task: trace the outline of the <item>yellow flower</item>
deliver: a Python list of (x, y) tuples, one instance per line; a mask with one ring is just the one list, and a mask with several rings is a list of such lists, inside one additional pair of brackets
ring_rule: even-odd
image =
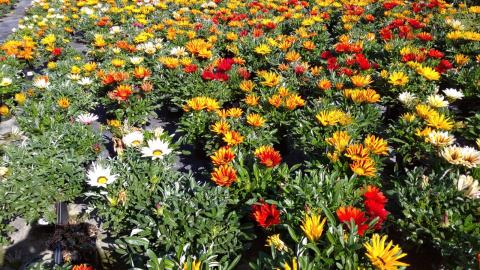
[(426, 118), (427, 125), (432, 127), (436, 129), (450, 130), (452, 127), (454, 122), (450, 121), (450, 118), (445, 118), (445, 115), (443, 114), (434, 114), (427, 119)]
[(348, 144), (351, 137), (352, 136), (348, 135), (347, 131), (336, 131), (331, 138), (326, 138), (325, 141), (329, 144), (333, 146), (334, 146), (335, 150), (336, 150), (341, 153), (342, 152), (345, 150), (347, 144)]
[(54, 69), (56, 67), (56, 63), (54, 62), (49, 62), (47, 65), (48, 68), (50, 69)]
[(440, 78), (440, 74), (432, 68), (430, 67), (418, 67), (415, 71), (424, 77), (429, 80), (439, 80)]
[[(190, 269), (195, 270), (200, 270), (201, 262), (200, 260), (197, 264), (195, 259), (194, 261), (193, 259), (192, 265), (191, 263), (192, 268)], [(186, 261), (184, 264), (184, 270), (187, 270), (188, 268), (188, 264)]]
[(266, 72), (261, 76), (266, 80), (263, 82), (261, 82), (262, 84), (267, 86), (272, 87), (279, 84), (281, 79), (281, 76), (276, 74), (275, 72)]
[(21, 103), (25, 102), (26, 98), (26, 97), (25, 93), (17, 93), (16, 95), (15, 93), (15, 98), (17, 102), (21, 104)]
[(404, 114), (399, 117), (403, 119), (407, 122), (408, 123), (412, 122), (415, 118), (415, 114), (407, 113)]
[(243, 91), (247, 93), (251, 91), (256, 84), (255, 85), (252, 81), (248, 80), (247, 81), (243, 81), (240, 83), (239, 88)]
[(65, 98), (61, 98), (57, 100), (58, 105), (62, 108), (65, 109), (67, 109), (69, 107), (70, 103), (68, 99), (69, 98), (63, 97)]
[(385, 246), (387, 236), (383, 236), (380, 242), (379, 234), (374, 234), (372, 238), (372, 245), (369, 243), (365, 243), (364, 245), (368, 252), (366, 253), (367, 257), (371, 260), (373, 266), (383, 270), (397, 270), (396, 266), (409, 266), (408, 264), (397, 261), (407, 255), (406, 253), (400, 254), (398, 253), (402, 250), (396, 245), (392, 248), (393, 243), (391, 240), (387, 246)]
[(253, 126), (258, 127), (264, 127), (264, 125), (265, 119), (261, 116), (260, 115), (255, 113), (252, 113), (247, 116), (247, 123), (248, 123)]
[(114, 59), (111, 61), (112, 65), (114, 65), (116, 67), (120, 67), (124, 65), (125, 63), (125, 61), (121, 59)]
[(370, 75), (365, 76), (357, 75), (356, 75), (351, 77), (352, 82), (355, 86), (360, 87), (371, 84), (373, 81)]
[(296, 259), (295, 257), (292, 261), (292, 267), (289, 266), (287, 262), (285, 262), (284, 266), (285, 270), (297, 270), (297, 264)]
[(98, 65), (94, 62), (90, 62), (88, 63), (83, 66), (83, 70), (87, 72), (91, 72), (95, 70), (96, 69)]
[(78, 74), (82, 71), (81, 70), (80, 68), (76, 66), (72, 66), (71, 71), (70, 73), (73, 74)]
[(469, 57), (462, 54), (458, 54), (454, 56), (455, 63), (459, 66), (463, 66), (464, 64), (468, 63), (470, 59)]
[(407, 83), (409, 78), (402, 72), (394, 72), (393, 74), (389, 76), (389, 82), (390, 84), (403, 86)]
[(272, 244), (273, 242), (275, 249), (276, 249), (279, 251), (285, 250), (286, 251), (288, 249), (283, 241), (279, 238), (280, 234), (275, 234), (273, 235), (268, 237), (266, 241), (267, 243), (268, 244), (264, 245), (270, 247)]
[(314, 215), (310, 216), (306, 215), (305, 217), (305, 221), (302, 221), (301, 229), (302, 229), (307, 236), (308, 239), (312, 242), (314, 242), (318, 240), (321, 236), (323, 232), (323, 228), (326, 221), (325, 217), (321, 223), (320, 220), (321, 216), (318, 216)]
[(380, 73), (381, 76), (384, 80), (388, 75), (388, 71), (386, 70), (382, 70)]
[(6, 105), (2, 105), (0, 108), (0, 114), (4, 116), (9, 114), (9, 109)]
[(253, 50), (256, 52), (256, 53), (264, 55), (270, 53), (271, 51), (270, 47), (268, 45), (261, 43), (263, 44), (261, 44)]
[(51, 34), (42, 39), (41, 43), (44, 44), (48, 45), (52, 45), (56, 40), (55, 35), (53, 34)]

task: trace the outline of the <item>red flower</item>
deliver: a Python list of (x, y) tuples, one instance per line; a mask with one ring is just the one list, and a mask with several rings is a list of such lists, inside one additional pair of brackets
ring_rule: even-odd
[(278, 224), (281, 222), (280, 221), (279, 217), (281, 212), (277, 210), (274, 204), (269, 205), (261, 200), (262, 205), (252, 205), (252, 212), (249, 216), (253, 218), (259, 223), (259, 226), (264, 226), (262, 227), (267, 228), (272, 225)]
[(269, 146), (262, 146), (256, 150), (254, 154), (258, 159), (259, 157), (260, 163), (261, 163), (268, 167), (274, 167), (280, 164), (280, 163), (282, 159), (280, 156), (280, 152), (279, 151), (275, 151), (273, 147)]
[(333, 54), (329, 51), (325, 51), (327, 52), (322, 52), (321, 55), (322, 58), (327, 60), (333, 57)]
[(436, 59), (443, 57), (444, 55), (443, 53), (439, 51), (434, 49), (430, 49), (428, 53), (429, 56), (434, 58), (438, 58)]
[(345, 206), (341, 206), (336, 212), (338, 218), (339, 218), (340, 222), (345, 223), (345, 225), (348, 229), (351, 221), (351, 219), (353, 219), (355, 224), (358, 226), (358, 234), (362, 236), (363, 236), (364, 232), (368, 229), (368, 224), (364, 224), (368, 219), (365, 217), (365, 213), (361, 212), (361, 210), (351, 206), (349, 206), (346, 210)]
[(184, 68), (184, 71), (187, 73), (193, 73), (197, 71), (198, 70), (198, 66), (194, 64), (190, 64), (190, 65)]
[(377, 217), (379, 217), (379, 221), (377, 223), (373, 228), (374, 229), (381, 229), (381, 224), (382, 226), (383, 221), (387, 219), (388, 211), (384, 209), (384, 204), (376, 202), (377, 201), (369, 199), (364, 202), (364, 205), (367, 213), (370, 217), (369, 222)]
[(232, 67), (232, 62), (234, 61), (228, 61), (232, 59), (224, 59), (218, 63), (218, 65), (217, 69), (222, 72), (225, 72), (231, 69)]
[(380, 204), (384, 204), (388, 201), (383, 194), (384, 193), (379, 192), (379, 189), (370, 185), (363, 187), (362, 189), (361, 187), (361, 192), (363, 192), (365, 188), (366, 189), (368, 190), (361, 196), (367, 200), (373, 200), (378, 203)]
[(52, 53), (53, 55), (58, 56), (60, 55), (63, 49), (64, 48), (55, 48)]
[(214, 80), (215, 78), (215, 74), (212, 72), (208, 70), (204, 70), (202, 74), (203, 79), (207, 80), (208, 81)]
[(214, 75), (214, 79), (219, 81), (224, 82), (228, 80), (229, 78), (229, 76), (225, 73), (218, 72), (220, 73), (215, 73)]

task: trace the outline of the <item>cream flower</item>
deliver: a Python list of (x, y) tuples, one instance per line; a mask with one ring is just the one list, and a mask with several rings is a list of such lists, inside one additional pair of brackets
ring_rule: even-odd
[(449, 102), (445, 100), (444, 101), (444, 97), (440, 95), (434, 94), (435, 95), (431, 95), (428, 97), (428, 101), (429, 105), (433, 107), (434, 108), (447, 107), (449, 104)]
[(451, 88), (446, 88), (448, 89), (443, 90), (443, 92), (449, 101), (452, 102), (458, 99), (462, 99), (464, 96), (461, 92), (455, 89)]
[(128, 147), (139, 147), (143, 142), (144, 136), (143, 138), (143, 133), (139, 131), (134, 131), (130, 133), (123, 136), (123, 143)]
[(99, 119), (96, 115), (89, 113), (86, 114), (81, 114), (77, 116), (76, 121), (79, 122), (80, 122), (86, 125), (92, 124), (95, 121)]
[(403, 104), (406, 106), (411, 106), (413, 103), (416, 97), (415, 94), (413, 94), (409, 92), (403, 92), (398, 96), (398, 100)]
[(90, 186), (95, 187), (105, 187), (109, 184), (113, 183), (119, 175), (112, 175), (111, 172), (111, 168), (108, 166), (105, 168), (98, 164), (93, 164), (93, 170), (89, 170), (87, 173), (88, 178), (87, 182)]
[(158, 159), (162, 159), (164, 155), (166, 155), (172, 152), (172, 149), (168, 148), (169, 145), (168, 142), (156, 138), (148, 141), (148, 147), (143, 147), (141, 151), (143, 155), (141, 156), (144, 157), (151, 157), (152, 159), (153, 160)]

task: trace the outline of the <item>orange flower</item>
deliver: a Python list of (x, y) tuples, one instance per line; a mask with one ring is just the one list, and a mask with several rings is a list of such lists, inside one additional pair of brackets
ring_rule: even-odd
[(341, 153), (342, 152), (344, 151), (347, 144), (348, 144), (351, 137), (352, 136), (348, 134), (347, 131), (336, 131), (332, 136), (331, 138), (326, 138), (325, 141), (330, 145), (334, 146), (337, 151)]
[(261, 116), (260, 115), (255, 113), (252, 113), (247, 116), (247, 122), (251, 125), (257, 127), (264, 127), (264, 125), (265, 119)]
[(236, 174), (236, 170), (233, 170), (233, 166), (232, 166), (223, 165), (218, 168), (215, 168), (213, 173), (211, 173), (212, 177), (211, 180), (221, 186), (230, 186), (232, 182), (234, 182), (237, 178)]
[(117, 82), (121, 82), (128, 79), (130, 75), (128, 74), (130, 73), (126, 72), (119, 71), (111, 74), (113, 74), (113, 79)]
[(370, 75), (365, 76), (365, 77), (360, 75), (356, 75), (351, 77), (352, 82), (355, 86), (360, 87), (368, 85), (372, 83), (373, 81)]
[(381, 154), (388, 155), (387, 151), (390, 149), (387, 146), (387, 142), (384, 142), (382, 138), (376, 138), (375, 135), (367, 135), (367, 137), (365, 140), (365, 145), (372, 155), (377, 155)]
[(221, 109), (223, 110), (218, 110), (217, 112), (217, 116), (222, 119), (227, 118), (228, 116), (227, 110), (225, 109)]
[(278, 91), (280, 95), (282, 98), (287, 96), (290, 95), (289, 90), (289, 89), (282, 86), (282, 87), (279, 88)]
[(144, 81), (141, 85), (141, 89), (145, 92), (149, 92), (153, 89), (153, 85), (152, 83), (148, 81)]
[(281, 76), (276, 74), (275, 72), (264, 72), (262, 76), (265, 80), (264, 82), (260, 82), (264, 85), (271, 87), (275, 86), (279, 84), (281, 79)]
[(83, 67), (84, 71), (89, 72), (91, 72), (96, 69), (98, 65), (94, 62), (90, 62), (86, 64)]
[(84, 263), (83, 265), (76, 265), (71, 269), (74, 270), (92, 270), (92, 266), (87, 267)]
[(222, 147), (216, 151), (214, 155), (210, 156), (212, 160), (212, 163), (216, 166), (224, 165), (227, 164), (233, 160), (235, 156), (234, 153), (234, 151), (229, 147)]
[(278, 107), (283, 104), (283, 102), (282, 98), (278, 95), (274, 95), (268, 98), (270, 104), (276, 107)]
[(124, 100), (126, 100), (131, 93), (132, 95), (131, 87), (128, 85), (119, 85), (115, 90), (115, 92), (116, 96), (122, 98)]
[(305, 104), (305, 100), (304, 100), (297, 94), (291, 94), (286, 100), (286, 107), (289, 109), (293, 109), (297, 106), (304, 106)]
[(312, 50), (315, 49), (315, 46), (313, 42), (311, 41), (306, 41), (304, 42), (303, 43), (303, 47), (308, 50)]
[(227, 131), (224, 135), (224, 136), (223, 140), (230, 146), (239, 144), (239, 143), (243, 142), (244, 136), (240, 136), (239, 132), (231, 131)]
[(368, 157), (369, 153), (369, 151), (367, 148), (363, 148), (363, 145), (358, 143), (354, 143), (356, 144), (349, 144), (349, 145), (346, 150), (347, 152), (348, 153), (344, 155), (349, 158), (354, 161), (362, 160)]
[(248, 105), (253, 106), (257, 105), (258, 103), (258, 101), (260, 97), (256, 97), (255, 94), (252, 94), (248, 96), (245, 99), (245, 101)]
[(322, 70), (322, 67), (320, 66), (315, 66), (310, 69), (313, 75), (316, 76), (320, 74)]
[(141, 79), (148, 77), (151, 75), (151, 72), (147, 69), (143, 67), (140, 66), (140, 67), (135, 68), (134, 75), (134, 77)]
[(250, 80), (246, 81), (243, 81), (240, 83), (239, 88), (243, 91), (247, 93), (251, 91), (256, 84), (255, 84)]
[(218, 134), (226, 134), (228, 131), (230, 127), (230, 124), (224, 121), (220, 121), (220, 122), (217, 121), (216, 123), (212, 125), (212, 131)]
[(300, 58), (300, 54), (294, 51), (292, 51), (287, 53), (286, 52), (285, 58), (287, 61), (292, 62), (298, 61)]
[(355, 161), (350, 166), (353, 172), (361, 176), (374, 177), (375, 175), (376, 169), (374, 166), (375, 164), (371, 158), (366, 158), (361, 160)]
[(261, 146), (260, 148), (256, 149), (254, 155), (261, 161), (259, 162), (263, 164), (267, 167), (274, 167), (278, 165), (282, 159), (280, 155), (279, 151), (275, 151), (273, 147), (269, 146)]
[(243, 112), (244, 111), (240, 108), (231, 108), (227, 110), (227, 114), (228, 116), (236, 118), (241, 116)]
[(318, 82), (319, 89), (320, 88), (324, 90), (326, 90), (332, 87), (332, 82), (327, 79), (323, 79)]
[(348, 228), (351, 221), (353, 219), (355, 224), (358, 226), (358, 234), (362, 236), (363, 236), (364, 232), (368, 229), (368, 224), (364, 224), (368, 219), (369, 218), (365, 217), (365, 213), (361, 211), (361, 210), (354, 207), (350, 206), (346, 209), (345, 206), (341, 206), (336, 212), (337, 216), (339, 219), (341, 223), (345, 223), (345, 226)]

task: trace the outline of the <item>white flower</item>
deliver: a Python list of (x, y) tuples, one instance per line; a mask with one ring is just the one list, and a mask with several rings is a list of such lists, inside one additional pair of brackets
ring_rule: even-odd
[(138, 131), (135, 131), (123, 136), (123, 143), (128, 147), (139, 147), (143, 142), (143, 133)]
[(427, 100), (428, 100), (429, 105), (435, 108), (446, 107), (449, 105), (449, 102), (445, 100), (444, 101), (444, 97), (440, 95), (434, 94), (435, 95), (430, 95)]
[(95, 121), (99, 119), (98, 116), (97, 116), (93, 114), (89, 113), (87, 114), (81, 114), (77, 116), (76, 121), (87, 125), (91, 124)]
[(447, 98), (448, 99), (452, 102), (458, 99), (462, 99), (464, 96), (461, 92), (455, 89), (451, 88), (446, 88), (448, 89), (443, 90), (443, 92)]
[(8, 78), (3, 78), (1, 82), (0, 81), (0, 86), (7, 86), (11, 85), (12, 81), (12, 79)]
[(93, 82), (89, 77), (85, 77), (81, 79), (77, 82), (79, 85), (86, 86), (90, 86)]
[(72, 81), (78, 81), (80, 79), (80, 75), (78, 74), (68, 74), (67, 77)]
[(110, 33), (113, 34), (120, 34), (120, 33), (122, 30), (123, 29), (119, 26), (112, 26), (110, 29)]
[(185, 56), (187, 53), (185, 47), (175, 47), (171, 49), (170, 52), (171, 55), (174, 55), (178, 57), (181, 56)]
[(93, 164), (93, 170), (89, 170), (87, 173), (88, 178), (87, 182), (90, 186), (95, 187), (105, 187), (109, 184), (113, 183), (119, 175), (112, 175), (111, 173), (111, 169), (108, 165), (106, 168), (102, 168), (102, 166), (98, 164)]
[(409, 92), (403, 92), (398, 96), (398, 100), (404, 104), (404, 105), (409, 106), (413, 103), (416, 97), (414, 96), (416, 95)]
[(169, 147), (168, 142), (156, 138), (148, 141), (148, 147), (143, 147), (141, 151), (143, 155), (141, 156), (144, 157), (152, 157), (152, 160), (158, 159), (162, 159), (164, 155), (166, 155), (172, 152), (172, 149), (167, 148)]
[(44, 77), (40, 77), (36, 79), (35, 79), (34, 83), (32, 84), (36, 87), (40, 89), (44, 89), (48, 87), (50, 84), (50, 83), (47, 78), (46, 80)]
[(130, 60), (133, 65), (137, 65), (141, 63), (143, 61), (143, 57), (131, 57)]

